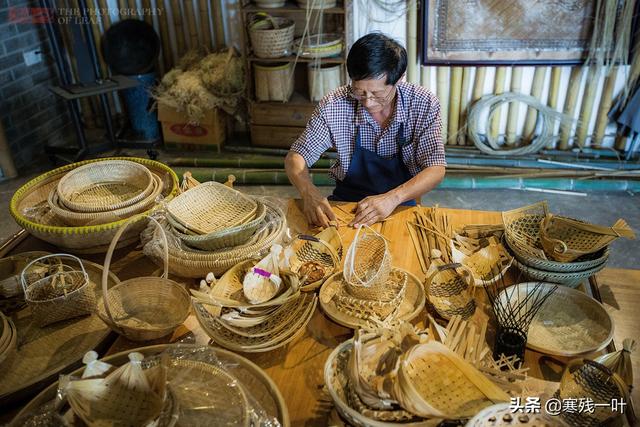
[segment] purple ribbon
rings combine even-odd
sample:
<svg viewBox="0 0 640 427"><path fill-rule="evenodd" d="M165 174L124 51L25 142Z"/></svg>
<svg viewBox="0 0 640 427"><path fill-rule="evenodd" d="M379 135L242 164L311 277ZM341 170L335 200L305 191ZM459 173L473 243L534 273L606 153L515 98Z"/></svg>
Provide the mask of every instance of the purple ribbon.
<svg viewBox="0 0 640 427"><path fill-rule="evenodd" d="M253 272L266 278L270 278L271 277L271 273L266 271L259 268L254 267L253 270Z"/></svg>

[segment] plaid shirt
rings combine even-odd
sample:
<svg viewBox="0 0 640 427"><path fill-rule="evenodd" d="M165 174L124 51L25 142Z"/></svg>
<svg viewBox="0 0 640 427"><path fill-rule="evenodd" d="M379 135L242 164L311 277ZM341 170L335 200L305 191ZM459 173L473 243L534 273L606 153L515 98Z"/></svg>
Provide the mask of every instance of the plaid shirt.
<svg viewBox="0 0 640 427"><path fill-rule="evenodd" d="M402 149L403 160L413 177L427 167L438 165L446 166L445 154L441 136L441 115L439 102L435 95L423 87L401 81L397 86L398 96L392 120L384 131L380 126L359 102L349 96L348 86L339 87L322 99L312 115L304 131L292 145L291 150L301 155L305 160L308 167L312 166L327 149L334 148L338 155L337 161L331 166L330 175L333 179L343 180L348 170L355 145L356 126L359 126L362 147L384 157L391 157L397 155L398 151L397 139L400 123L404 123L404 131L407 143Z"/></svg>

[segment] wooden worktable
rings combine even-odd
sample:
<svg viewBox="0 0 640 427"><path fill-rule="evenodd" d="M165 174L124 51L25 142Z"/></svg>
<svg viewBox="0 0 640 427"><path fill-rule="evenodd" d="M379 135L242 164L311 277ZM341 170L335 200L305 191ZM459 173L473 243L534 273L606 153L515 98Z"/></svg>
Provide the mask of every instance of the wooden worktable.
<svg viewBox="0 0 640 427"><path fill-rule="evenodd" d="M295 426L327 425L332 408L331 400L324 390L323 370L325 361L332 350L340 343L352 336L352 331L329 320L318 306L304 334L298 339L284 347L270 352L243 355L264 369L279 387L288 407L291 424ZM590 285L584 286L585 292L600 295L607 310L614 319L616 328L614 340L615 346L620 346L623 338L632 338L640 342L640 292L636 286L640 281L640 270L605 269L598 277L599 287L593 279ZM424 276L407 230L406 222L413 220L412 208L400 208L383 223L376 224L373 228L384 235L390 242L393 265L410 271L422 280ZM553 359L528 350L525 361L530 370L530 391L547 395L556 390L562 367ZM136 251L125 251L128 253L116 253L113 271L123 280L133 275L134 270L139 276L141 269L152 270L156 268ZM496 224L501 222L500 212L443 209L449 216L454 228L467 224ZM207 344L209 340L192 313L185 323L170 337L148 343L181 342ZM311 233L297 203L289 200L287 217L293 236L297 233ZM38 249L51 250L34 238L30 237L15 248L14 252ZM141 344L118 338L110 349L109 354L137 347ZM635 402L640 396L640 356L632 354L636 374L634 392ZM339 230L346 248L354 238L355 230L342 226ZM342 204L336 214L344 221L350 220L348 213L355 204ZM423 327L426 316L423 312L414 322ZM100 263L104 260L102 256L87 258ZM189 286L195 286L195 281L188 281ZM132 269L132 263L136 263L138 268Z"/></svg>

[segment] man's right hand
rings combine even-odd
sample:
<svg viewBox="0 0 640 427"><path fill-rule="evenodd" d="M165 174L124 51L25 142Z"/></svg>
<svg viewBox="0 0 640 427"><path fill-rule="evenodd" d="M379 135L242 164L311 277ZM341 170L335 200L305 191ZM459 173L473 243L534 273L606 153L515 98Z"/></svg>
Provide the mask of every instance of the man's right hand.
<svg viewBox="0 0 640 427"><path fill-rule="evenodd" d="M337 218L330 205L327 198L323 196L319 190L315 187L311 187L303 196L303 212L310 224L324 227L328 227L330 222L334 222L337 223Z"/></svg>

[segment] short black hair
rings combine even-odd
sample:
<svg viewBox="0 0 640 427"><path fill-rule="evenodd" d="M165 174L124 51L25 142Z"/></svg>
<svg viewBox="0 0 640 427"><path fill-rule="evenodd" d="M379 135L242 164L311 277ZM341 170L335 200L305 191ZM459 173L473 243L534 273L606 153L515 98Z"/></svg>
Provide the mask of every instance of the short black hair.
<svg viewBox="0 0 640 427"><path fill-rule="evenodd" d="M347 68L349 76L353 81L375 78L379 78L386 74L386 84L396 84L405 72L407 67L407 54L406 49L393 39L381 33L370 33L357 40L350 49L347 59Z"/></svg>

